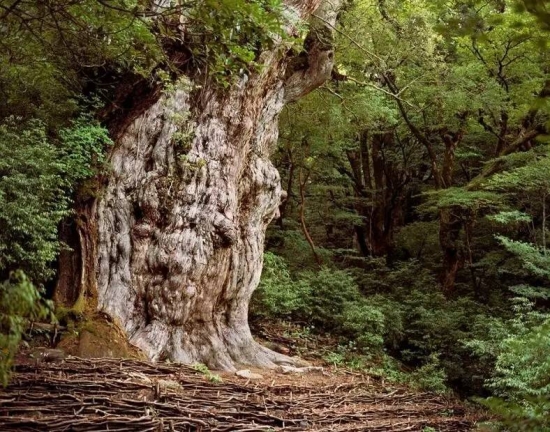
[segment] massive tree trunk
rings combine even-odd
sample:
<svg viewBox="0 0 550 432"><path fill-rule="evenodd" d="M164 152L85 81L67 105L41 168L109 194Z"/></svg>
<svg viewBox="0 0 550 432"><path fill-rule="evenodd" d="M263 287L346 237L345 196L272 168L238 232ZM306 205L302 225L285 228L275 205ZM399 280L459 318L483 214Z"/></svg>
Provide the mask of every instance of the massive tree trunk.
<svg viewBox="0 0 550 432"><path fill-rule="evenodd" d="M129 122L118 135L110 157L111 169L102 195L94 205L91 218L84 223L84 232L96 232L95 243L88 251L80 281L92 281L86 289L96 291L99 309L113 317L126 332L131 343L139 347L153 360L165 358L184 363L203 362L214 368L231 370L242 364L270 367L278 363L291 362L289 358L263 348L253 340L248 324L248 304L261 275L265 229L277 212L282 192L278 173L269 160L278 132L278 116L285 103L295 100L320 85L331 73L333 61L332 47L326 43L336 19L338 0L319 6L319 0L288 1L289 15L299 20L310 19L313 10L320 18L311 27L307 55L299 70L289 70L290 57L279 47L261 54L262 72L239 78L238 83L224 92L201 80L201 88L193 90L194 83L190 80L170 94L164 94Z"/></svg>

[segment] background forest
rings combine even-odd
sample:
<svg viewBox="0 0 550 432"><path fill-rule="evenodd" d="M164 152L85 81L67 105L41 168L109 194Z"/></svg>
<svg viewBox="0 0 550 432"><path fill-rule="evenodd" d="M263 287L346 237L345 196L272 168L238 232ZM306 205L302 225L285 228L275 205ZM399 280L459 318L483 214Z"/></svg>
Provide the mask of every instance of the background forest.
<svg viewBox="0 0 550 432"><path fill-rule="evenodd" d="M516 427L531 430L549 428L550 384L549 257L546 252L550 167L546 135L550 92L548 34L533 14L523 13L511 2L489 1L452 2L367 0L351 4L344 14L337 33L336 66L330 83L284 111L276 160L289 199L280 206L280 219L269 229L266 262L256 310L258 315L304 323L308 331L337 333L341 338L338 352L327 353L328 361L364 368L436 390L452 389L464 396L498 396L511 403L489 402L494 409L509 414ZM516 415L533 420L519 422Z"/></svg>
<svg viewBox="0 0 550 432"><path fill-rule="evenodd" d="M254 322L283 321L299 325L303 334L330 334L339 343L324 355L328 362L357 368L434 391L455 392L464 398L477 397L501 416L508 430L550 430L550 255L547 251L550 184L550 143L547 136L550 107L549 3L545 1L479 0L358 0L347 3L335 32L336 60L331 81L305 98L284 108L275 159L287 197L279 209L279 218L269 227L262 280L251 305ZM209 68L222 89L232 84L232 74L254 67L254 48L281 27L269 12L278 2L233 0L199 2L188 9L201 32L189 45L192 61L183 66L160 49L175 41L161 13L155 21L134 2L75 1L39 2L0 0L0 281L2 372L8 371L27 321L51 315L57 258L68 247L58 239L75 206L100 193L102 174L109 169L105 156L112 142L105 119L114 115L105 108L118 97L112 91L122 78L130 83L153 82L170 92L175 68ZM218 8L216 19L209 11Z"/></svg>

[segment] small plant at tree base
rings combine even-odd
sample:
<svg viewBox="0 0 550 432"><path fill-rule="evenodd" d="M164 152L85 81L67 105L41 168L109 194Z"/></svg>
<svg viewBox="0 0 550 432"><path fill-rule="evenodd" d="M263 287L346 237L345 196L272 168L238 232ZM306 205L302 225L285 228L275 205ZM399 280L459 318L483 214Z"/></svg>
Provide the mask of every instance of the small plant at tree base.
<svg viewBox="0 0 550 432"><path fill-rule="evenodd" d="M195 371L199 372L205 376L210 382L215 383L222 383L223 381L221 377L217 374L213 374L206 365L205 365L201 363L197 363L191 366Z"/></svg>
<svg viewBox="0 0 550 432"><path fill-rule="evenodd" d="M331 364L331 365L335 367L339 367L345 364L345 355L341 353L335 352L331 352L324 356L324 360Z"/></svg>

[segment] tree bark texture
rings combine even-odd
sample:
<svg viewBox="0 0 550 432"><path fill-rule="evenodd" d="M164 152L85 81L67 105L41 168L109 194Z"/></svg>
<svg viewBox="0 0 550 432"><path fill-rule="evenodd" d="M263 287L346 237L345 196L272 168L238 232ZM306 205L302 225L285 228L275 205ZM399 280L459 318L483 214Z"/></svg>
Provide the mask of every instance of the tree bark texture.
<svg viewBox="0 0 550 432"><path fill-rule="evenodd" d="M268 367L293 360L262 347L253 340L248 324L248 307L250 298L260 279L265 231L272 218L276 216L282 193L279 174L269 159L278 134L278 116L285 103L295 100L318 86L330 76L333 60L332 47L320 40L309 45L307 60L299 70L288 70L290 59L280 47L261 54L262 72L240 78L237 84L223 92L202 81L200 90L192 90L194 83L188 81L169 94L163 94L120 132L110 156L111 171L88 227L97 226L96 256L85 255L92 264L99 309L113 317L126 332L131 343L142 349L153 361L164 358L183 363L202 362L213 368L231 370L241 365ZM310 19L313 10L333 25L336 20L338 1L320 5L318 0L288 2L288 12L299 21ZM319 28L319 21L311 26L313 34ZM323 23L324 36L331 33Z"/></svg>

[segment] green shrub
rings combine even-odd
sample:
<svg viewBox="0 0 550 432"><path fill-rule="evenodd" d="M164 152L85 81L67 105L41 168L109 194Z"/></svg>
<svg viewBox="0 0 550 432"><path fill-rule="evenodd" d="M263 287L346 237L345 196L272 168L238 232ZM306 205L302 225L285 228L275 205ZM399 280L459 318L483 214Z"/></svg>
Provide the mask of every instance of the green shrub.
<svg viewBox="0 0 550 432"><path fill-rule="evenodd" d="M264 264L260 283L251 301L251 310L254 315L270 318L279 318L288 319L304 307L304 301L308 296L307 290L310 288L305 284L301 284L294 281L291 277L286 261L282 257L268 252L264 254Z"/></svg>
<svg viewBox="0 0 550 432"><path fill-rule="evenodd" d="M408 378L408 380L412 385L421 389L442 393L448 391L447 382L447 377L445 372L441 365L441 364L438 354L432 354L427 362L419 368L412 372Z"/></svg>
<svg viewBox="0 0 550 432"><path fill-rule="evenodd" d="M489 378L485 381L487 388L496 396L480 401L501 418L503 424L510 430L550 430L550 315L537 311L533 301L524 296L512 299L515 316L508 319L493 319L485 334L478 333L478 338L465 341L464 345L489 366ZM524 288L522 292L529 291Z"/></svg>
<svg viewBox="0 0 550 432"><path fill-rule="evenodd" d="M306 322L315 326L318 330L329 331L348 340L353 340L359 348L381 350L383 342L384 326L384 315L378 307L370 304L360 292L354 279L349 272L327 268L323 268L317 272L310 271L302 272L293 278L284 259L271 253L266 253L262 278L259 287L254 296L251 305L252 314L274 319L292 319Z"/></svg>
<svg viewBox="0 0 550 432"><path fill-rule="evenodd" d="M530 432L535 431L550 431L550 398L546 397L534 397L526 396L520 401L513 401L495 397L491 397L481 401L482 404L489 408L492 412L498 416L499 421L495 423L495 429L513 432L520 431Z"/></svg>
<svg viewBox="0 0 550 432"><path fill-rule="evenodd" d="M67 198L63 190L64 182L62 175L63 171L57 149L49 142L43 125L38 122L31 122L20 129L12 122L0 126L0 212L0 278L5 279L10 271L20 267L34 280L46 280L52 275L48 265L55 257L58 246L57 239L57 224L67 213Z"/></svg>
<svg viewBox="0 0 550 432"><path fill-rule="evenodd" d="M44 318L51 314L52 308L52 303L41 300L41 294L30 281L22 271L13 272L10 279L0 284L0 381L4 387L7 385L14 359L16 353L23 333L27 325L29 320L36 320Z"/></svg>
<svg viewBox="0 0 550 432"><path fill-rule="evenodd" d="M437 356L441 373L441 380L463 389L483 389L483 380L489 376L490 369L485 367L484 363L471 358L469 350L458 342L467 337L475 330L484 335L488 325L489 309L467 296L448 300L437 287L437 282L432 274L428 271L416 260L395 263L392 269L382 266L375 266L361 275L362 289L370 305L377 307L384 314L384 345L391 354L410 368L425 368Z"/></svg>
<svg viewBox="0 0 550 432"><path fill-rule="evenodd" d="M338 318L341 322L340 327L341 331L352 339L356 341L358 347L360 348L381 350L384 343L385 321L384 315L377 307L370 305L365 301L358 301L344 304L344 308L341 314Z"/></svg>
<svg viewBox="0 0 550 432"><path fill-rule="evenodd" d="M352 276L347 272L339 270L333 270L325 267L316 272L310 271L300 273L298 277L298 284L308 286L308 296L304 300L303 307L301 314L308 318L316 324L322 326L327 329L332 329L342 324L347 306L356 305L360 303L362 298L357 286Z"/></svg>
<svg viewBox="0 0 550 432"><path fill-rule="evenodd" d="M535 327L523 334L506 338L501 342L498 356L496 361L494 377L489 380L489 387L494 390L495 395L501 396L518 401L526 398L533 398L546 397L550 402L550 317L543 325Z"/></svg>

